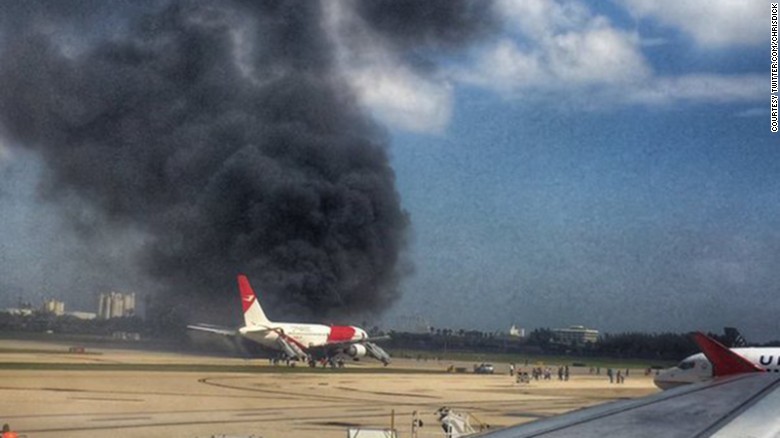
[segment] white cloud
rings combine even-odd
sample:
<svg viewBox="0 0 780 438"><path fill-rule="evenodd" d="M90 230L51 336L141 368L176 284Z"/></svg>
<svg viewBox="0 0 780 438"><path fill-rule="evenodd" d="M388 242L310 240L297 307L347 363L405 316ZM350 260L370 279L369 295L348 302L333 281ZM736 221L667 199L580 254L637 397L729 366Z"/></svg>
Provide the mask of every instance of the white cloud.
<svg viewBox="0 0 780 438"><path fill-rule="evenodd" d="M622 4L636 17L654 19L663 24L677 28L689 35L701 46L711 48L758 44L768 39L769 3L762 1L728 0L712 0L704 2L699 0L621 0Z"/></svg>
<svg viewBox="0 0 780 438"><path fill-rule="evenodd" d="M637 81L647 76L649 69L639 49L638 38L634 35L614 29L605 22L580 31L573 31L553 37L546 50L550 67L556 78L571 83L628 83Z"/></svg>
<svg viewBox="0 0 780 438"><path fill-rule="evenodd" d="M759 99L766 94L766 78L760 75L747 74L737 75L692 74L674 77L659 77L647 83L642 87L633 91L628 98L631 101L654 104L663 104L680 101L711 102L715 103L730 102L747 102Z"/></svg>
<svg viewBox="0 0 780 438"><path fill-rule="evenodd" d="M561 3L550 0L512 1L504 0L497 4L498 12L508 20L507 26L515 32L524 36L520 41L508 38L500 40L492 47L482 52L471 66L454 70L453 75L462 81L502 91L514 91L565 90L586 86L634 83L641 81L650 74L650 69L641 53L639 39L636 34L617 29L605 17L592 15L582 4L570 1Z"/></svg>
<svg viewBox="0 0 780 438"><path fill-rule="evenodd" d="M523 87L533 87L545 86L545 82L549 81L549 71L542 59L542 55L538 52L530 51L522 52L513 41L508 39L502 39L492 48L480 54L475 63L468 67L459 69L453 72L453 75L462 81L502 92L511 92Z"/></svg>
<svg viewBox="0 0 780 438"><path fill-rule="evenodd" d="M496 5L497 12L509 22L510 30L537 38L546 36L552 33L563 32L580 28L592 18L588 9L579 2L571 1L565 1L559 2L548 0L497 0Z"/></svg>
<svg viewBox="0 0 780 438"><path fill-rule="evenodd" d="M354 90L360 101L382 122L392 127L415 132L439 133L446 129L454 106L453 84L464 83L495 91L506 98L560 96L564 99L574 99L591 107L620 104L664 105L679 102L751 102L760 98L762 91L761 78L751 74L733 75L695 73L676 76L658 76L641 50L649 46L672 43L664 36L643 38L636 31L617 27L607 17L593 12L582 0L496 0L496 11L505 21L506 34L478 48L463 62L437 75L417 70L354 12L352 3L348 0L336 2L323 1L324 15L322 24L335 48L337 69ZM762 12L761 7L731 0L716 0L706 4L685 0L655 2L648 0L619 0L636 18L646 17L679 27L703 46L712 47L750 43L765 36L755 22Z"/></svg>
<svg viewBox="0 0 780 438"><path fill-rule="evenodd" d="M439 133L445 129L451 115L453 103L452 86L444 77L420 74L401 59L395 51L391 49L383 39L372 31L353 11L349 2L323 1L325 11L323 25L334 44L338 67L356 92L362 104L369 108L378 119L391 126L417 132Z"/></svg>
<svg viewBox="0 0 780 438"><path fill-rule="evenodd" d="M450 119L453 102L451 86L443 81L438 83L421 77L403 65L372 64L358 68L348 69L347 76L360 97L364 105L372 109L374 115L389 125L417 132L442 132Z"/></svg>
<svg viewBox="0 0 780 438"><path fill-rule="evenodd" d="M593 13L579 1L533 0L501 0L497 3L498 11L507 21L507 25L515 36L502 39L473 56L472 63L452 69L452 76L462 82L494 90L509 98L559 95L566 99L576 99L592 108L612 104L627 104L662 105L678 102L750 102L761 98L765 90L765 79L755 74L726 75L722 74L696 73L677 76L658 76L641 51L649 42L643 41L637 33L616 28L608 18ZM715 2L719 14L727 9L721 3ZM650 40L652 44L664 44L666 40Z"/></svg>

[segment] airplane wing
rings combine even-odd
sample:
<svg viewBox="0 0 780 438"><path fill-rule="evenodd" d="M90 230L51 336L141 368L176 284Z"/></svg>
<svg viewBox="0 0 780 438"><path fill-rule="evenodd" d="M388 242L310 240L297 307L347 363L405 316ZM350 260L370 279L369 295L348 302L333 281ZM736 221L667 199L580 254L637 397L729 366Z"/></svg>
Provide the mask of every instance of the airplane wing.
<svg viewBox="0 0 780 438"><path fill-rule="evenodd" d="M186 329L207 332L221 335L226 336L234 336L238 335L238 330L223 327L205 324L198 324L196 325L188 325Z"/></svg>
<svg viewBox="0 0 780 438"><path fill-rule="evenodd" d="M703 437L733 438L740 437L780 437L780 417L776 413L780 411L780 375L766 372L714 340L700 333L696 333L693 337L713 365L715 378L709 381L680 387L642 398L605 404L577 411L543 420L505 429L479 436L495 438L518 438L541 437L545 438L622 436L639 437L670 437L674 438Z"/></svg>
<svg viewBox="0 0 780 438"><path fill-rule="evenodd" d="M389 340L391 336L383 335L385 336L380 336L361 339L356 339L341 341L330 342L324 345L323 348L338 348L347 347L353 344L357 344L372 343L384 341Z"/></svg>
<svg viewBox="0 0 780 438"><path fill-rule="evenodd" d="M707 382L683 386L638 399L609 403L534 422L497 431L478 436L494 438L521 438L540 437L547 438L580 437L584 438L613 436L620 437L686 437L776 437L780 432L780 418L777 414L780 410L780 375L772 373L749 373L720 378Z"/></svg>
<svg viewBox="0 0 780 438"><path fill-rule="evenodd" d="M376 337L332 342L319 346L308 347L308 351L316 354L319 353L329 356L333 355L335 351L339 351L353 357L369 356L381 361L386 367L391 361L391 356L374 342L389 339L389 336L382 336Z"/></svg>

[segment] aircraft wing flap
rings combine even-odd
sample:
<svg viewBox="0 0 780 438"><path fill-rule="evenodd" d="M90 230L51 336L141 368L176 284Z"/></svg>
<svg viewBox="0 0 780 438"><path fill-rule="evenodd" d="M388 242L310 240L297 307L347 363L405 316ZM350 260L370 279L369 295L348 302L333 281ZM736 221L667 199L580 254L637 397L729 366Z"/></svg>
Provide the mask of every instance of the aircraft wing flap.
<svg viewBox="0 0 780 438"><path fill-rule="evenodd" d="M780 411L780 375L764 373L751 373L716 379L712 381L680 387L639 399L615 402L485 434L480 436L495 438L513 438L542 437L546 438L622 436L641 437L695 437L716 435L731 424L740 427L740 420L761 428L765 433L757 436L767 436L766 431L780 429L780 419L776 416L760 416L765 409ZM751 414L753 405L758 410ZM752 414L756 420L750 420Z"/></svg>

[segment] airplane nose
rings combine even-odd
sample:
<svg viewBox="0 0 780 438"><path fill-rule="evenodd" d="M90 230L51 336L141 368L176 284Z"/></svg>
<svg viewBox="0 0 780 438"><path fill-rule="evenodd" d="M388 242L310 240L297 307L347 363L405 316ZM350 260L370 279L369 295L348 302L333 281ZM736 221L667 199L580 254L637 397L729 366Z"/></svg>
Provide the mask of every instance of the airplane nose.
<svg viewBox="0 0 780 438"><path fill-rule="evenodd" d="M654 385L660 389L664 390L668 389L673 386L668 382L658 378L660 377L656 376L653 381Z"/></svg>
<svg viewBox="0 0 780 438"><path fill-rule="evenodd" d="M654 377L653 382L655 386L663 390L666 390L680 385L681 384L673 379L675 373L665 370L660 372Z"/></svg>

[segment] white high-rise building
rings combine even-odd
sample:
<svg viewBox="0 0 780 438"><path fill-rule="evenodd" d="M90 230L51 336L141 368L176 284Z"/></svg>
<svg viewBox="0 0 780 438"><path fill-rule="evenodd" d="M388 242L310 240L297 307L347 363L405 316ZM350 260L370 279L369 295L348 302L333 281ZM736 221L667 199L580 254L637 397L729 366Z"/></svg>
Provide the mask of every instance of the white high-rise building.
<svg viewBox="0 0 780 438"><path fill-rule="evenodd" d="M585 328L583 325L574 325L567 328L558 328L552 329L553 334L558 342L568 345L572 344L583 345L587 343L593 344L598 342L598 338L599 334L598 330Z"/></svg>
<svg viewBox="0 0 780 438"><path fill-rule="evenodd" d="M102 319L106 319L122 317L127 317L135 315L135 293L125 294L111 291L113 292L105 294L101 294L99 299L98 314L98 318Z"/></svg>
<svg viewBox="0 0 780 438"><path fill-rule="evenodd" d="M509 336L514 337L524 338L525 336L525 329L523 328L519 328L515 325L514 324L510 327L509 332Z"/></svg>
<svg viewBox="0 0 780 438"><path fill-rule="evenodd" d="M52 299L48 299L44 301L42 308L43 312L53 314L59 316L65 314L64 307L65 309L64 302L58 300Z"/></svg>

